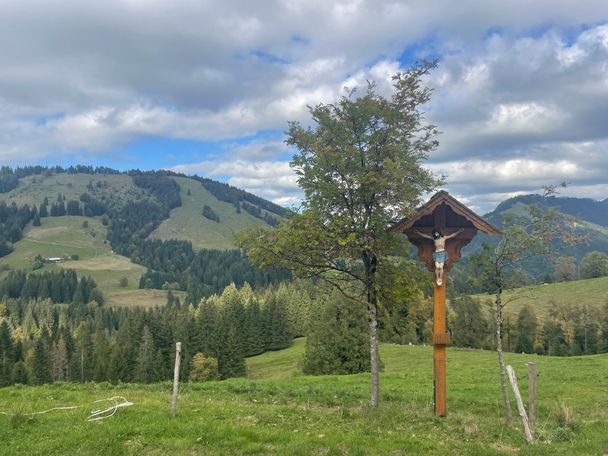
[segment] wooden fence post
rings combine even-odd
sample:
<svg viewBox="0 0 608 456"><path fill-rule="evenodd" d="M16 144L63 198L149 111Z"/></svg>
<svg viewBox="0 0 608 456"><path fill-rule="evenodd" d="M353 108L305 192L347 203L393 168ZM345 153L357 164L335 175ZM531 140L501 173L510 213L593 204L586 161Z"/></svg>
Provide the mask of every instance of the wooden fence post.
<svg viewBox="0 0 608 456"><path fill-rule="evenodd" d="M506 366L509 378L516 400L520 416L521 416L524 429L525 436L528 443L534 443L534 438L532 432L530 428L528 419L522 399L517 383L516 377L513 368L509 365Z"/></svg>
<svg viewBox="0 0 608 456"><path fill-rule="evenodd" d="M176 353L174 373L173 387L173 391L171 405L171 416L175 418L176 412L177 400L179 384L180 363L181 355L181 342L176 342Z"/></svg>
<svg viewBox="0 0 608 456"><path fill-rule="evenodd" d="M536 378L537 376L535 363L529 361L528 366L528 381L529 409L529 422L531 430L533 431L535 426L536 412Z"/></svg>

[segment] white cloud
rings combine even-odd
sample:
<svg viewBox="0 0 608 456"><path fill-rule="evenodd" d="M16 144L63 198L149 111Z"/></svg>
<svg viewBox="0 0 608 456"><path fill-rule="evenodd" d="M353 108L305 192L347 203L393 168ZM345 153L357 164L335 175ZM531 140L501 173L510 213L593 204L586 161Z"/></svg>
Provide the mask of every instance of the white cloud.
<svg viewBox="0 0 608 456"><path fill-rule="evenodd" d="M297 178L287 161L253 161L245 159L238 159L234 160L220 159L191 164L176 165L172 170L187 174L196 174L218 178L229 176L227 182L232 185L268 199L278 204L286 204L293 205L300 201L302 196L301 191L297 185Z"/></svg>
<svg viewBox="0 0 608 456"><path fill-rule="evenodd" d="M204 174L223 172L234 183L278 201L292 201L299 193L282 157L286 150L279 140L257 140L242 146L243 136L286 129L286 120L310 121L306 106L337 100L345 86L363 85L367 79L379 81L379 91L387 93L391 75L400 69L400 53L416 56L441 55L441 66L430 79L436 90L427 115L442 130L440 149L430 158L433 169L448 170L449 190L472 202L493 199L484 195L510 194L549 179L566 177L573 181L573 191L601 192L608 170L604 155L608 138L608 3L602 0L556 2L552 0L493 2L478 0L419 2L415 4L391 0L298 0L257 2L222 0L172 2L166 1L110 0L101 4L68 0L58 4L27 0L4 3L0 23L4 38L0 41L0 160L15 164L80 153L85 159L112 153L138 140L155 137L234 142L220 155L195 166Z"/></svg>

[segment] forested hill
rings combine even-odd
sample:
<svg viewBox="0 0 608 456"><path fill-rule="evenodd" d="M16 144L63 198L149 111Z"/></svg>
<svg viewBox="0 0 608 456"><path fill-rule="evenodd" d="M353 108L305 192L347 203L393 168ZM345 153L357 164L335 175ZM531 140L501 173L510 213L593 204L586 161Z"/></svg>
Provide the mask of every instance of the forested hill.
<svg viewBox="0 0 608 456"><path fill-rule="evenodd" d="M256 226L274 227L287 212L285 208L240 189L198 176L187 176L167 171L147 171L133 170L125 172L87 166L68 167L34 167L14 168L0 167L0 275L9 270L31 270L56 267L44 259L57 258L63 266L75 268L80 274L91 274L99 284L102 292L116 288L117 283L127 283L126 288L137 286L141 289L172 289L186 292L192 302L221 290L231 282L240 286L247 282L254 286L265 286L287 276L284 272L258 270L236 249L235 234L244 229ZM127 259L144 267L144 271L128 265ZM119 274L117 264L123 269Z"/></svg>
<svg viewBox="0 0 608 456"><path fill-rule="evenodd" d="M43 205L50 216L59 214L93 216L107 215L112 221L109 238L117 249L121 251L127 232L134 231L138 237L144 236L154 239L175 239L191 241L195 249L210 248L234 248L234 233L255 225L276 225L281 217L286 213L286 209L262 198L232 186L199 176L187 176L167 171L147 171L134 170L122 172L103 167L73 166L68 168L32 166L21 168L1 167L0 172L0 200L10 206L14 203L19 208L25 205L38 212ZM131 223L137 218L142 222L137 230L126 229L125 224ZM12 236L8 241L13 242L17 236Z"/></svg>
<svg viewBox="0 0 608 456"><path fill-rule="evenodd" d="M563 215L576 217L575 230L578 234L586 236L588 242L574 246L561 246L558 253L562 256L571 256L579 260L590 252L596 251L608 253L608 199L601 201L585 198L550 197L544 198L539 195L525 195L508 199L497 206L493 212L484 217L496 225L501 226L505 214L510 213L521 216L526 216L529 205L535 205L546 208L553 208Z"/></svg>
<svg viewBox="0 0 608 456"><path fill-rule="evenodd" d="M542 207L549 207L556 208L561 212L604 227L608 227L608 198L599 201L588 198L556 197L552 196L545 199L539 195L523 195L506 200L498 205L494 211L486 215L486 218L493 219L498 215L503 213L511 209L519 203L525 205L536 204Z"/></svg>

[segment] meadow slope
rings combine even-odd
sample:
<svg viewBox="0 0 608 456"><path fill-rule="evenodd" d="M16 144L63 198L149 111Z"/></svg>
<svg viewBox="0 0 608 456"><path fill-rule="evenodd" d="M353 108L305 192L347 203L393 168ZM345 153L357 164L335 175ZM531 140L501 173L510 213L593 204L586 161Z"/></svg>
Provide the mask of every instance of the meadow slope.
<svg viewBox="0 0 608 456"><path fill-rule="evenodd" d="M608 402L607 387L608 355L571 358L555 358L507 354L506 359L520 374L522 391L526 393L525 362L535 361L539 370L537 444L526 445L518 420L514 429L505 428L502 418L495 355L491 352L451 349L448 353L448 418L436 418L432 412L432 353L430 347L381 345L381 355L386 367L381 377L382 402L378 411L367 408L369 374L311 377L302 375L298 367L305 341L299 339L292 348L248 359L249 379L182 385L176 418L169 417L170 383L146 385L60 384L36 387L13 387L0 389L0 437L0 453L13 455L64 454L114 455L123 454L195 454L208 455L249 454L305 455L318 454L341 455L503 455L603 455L608 449ZM134 402L132 407L121 409L112 418L98 422L86 422L89 411L100 406L92 401L118 395ZM572 408L574 429L559 427L557 416L561 407ZM78 409L52 412L32 417L30 413L64 405L82 405Z"/></svg>
<svg viewBox="0 0 608 456"><path fill-rule="evenodd" d="M595 308L600 307L608 303L608 276L598 278L538 285L506 290L503 294L503 301L505 305L505 314L515 319L523 306L528 305L533 309L537 317L543 320L551 308L558 304L567 306L578 305L585 305ZM474 296L485 302L489 301L493 307L494 296L483 294Z"/></svg>

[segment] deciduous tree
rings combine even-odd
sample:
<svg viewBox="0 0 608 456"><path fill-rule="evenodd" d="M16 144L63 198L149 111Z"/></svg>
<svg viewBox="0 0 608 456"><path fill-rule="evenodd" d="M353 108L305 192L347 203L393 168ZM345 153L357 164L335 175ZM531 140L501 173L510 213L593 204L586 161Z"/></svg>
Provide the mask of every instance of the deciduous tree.
<svg viewBox="0 0 608 456"><path fill-rule="evenodd" d="M430 100L431 90L424 85L424 79L437 63L425 62L393 77L393 92L389 98L380 95L375 83L368 83L367 90L362 95L352 88L336 103L319 105L309 108L314 127L305 128L297 122L290 122L286 142L299 150L290 162L298 177L298 183L305 194L301 212L285 221L274 231L251 232L242 240L251 258L259 265L277 265L294 271L301 276L313 276L327 281L366 307L370 342L371 386L371 405L375 407L379 401L378 334L378 276L394 244L394 238L386 231L390 224L410 214L419 203L421 195L434 189L440 182L421 164L437 146L435 126L426 123L421 107Z"/></svg>

